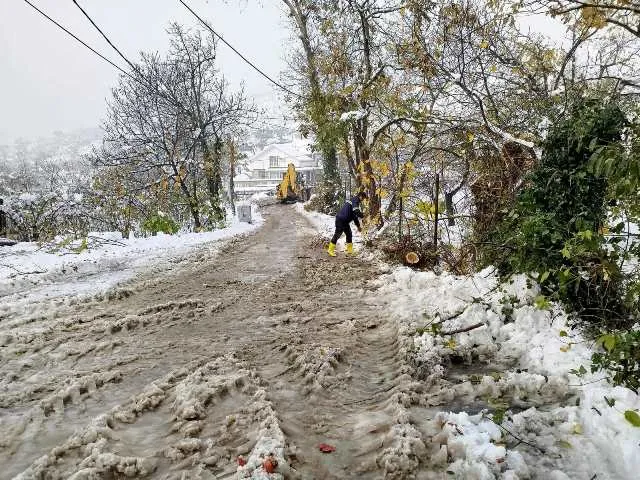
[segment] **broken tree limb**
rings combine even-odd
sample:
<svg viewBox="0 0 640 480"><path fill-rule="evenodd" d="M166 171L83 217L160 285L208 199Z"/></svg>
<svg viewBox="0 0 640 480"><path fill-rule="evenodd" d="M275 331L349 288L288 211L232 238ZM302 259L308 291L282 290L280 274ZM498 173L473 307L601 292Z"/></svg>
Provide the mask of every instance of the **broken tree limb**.
<svg viewBox="0 0 640 480"><path fill-rule="evenodd" d="M0 264L0 267L4 267L12 270L16 272L16 273L10 275L8 278L14 278L20 275L24 275L24 276L36 274L41 274L46 273L46 270L23 271L22 271L14 266L7 264Z"/></svg>
<svg viewBox="0 0 640 480"><path fill-rule="evenodd" d="M479 323L471 325L472 326L465 327L450 331L445 332L441 332L438 334L443 335L452 335L454 334L467 332L481 327L486 325L485 324L484 322L479 322Z"/></svg>

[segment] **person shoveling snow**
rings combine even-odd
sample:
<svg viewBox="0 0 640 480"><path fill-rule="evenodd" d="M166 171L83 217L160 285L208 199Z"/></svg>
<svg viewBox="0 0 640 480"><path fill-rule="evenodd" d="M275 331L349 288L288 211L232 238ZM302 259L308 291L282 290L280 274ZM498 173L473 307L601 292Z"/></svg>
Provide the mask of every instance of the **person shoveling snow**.
<svg viewBox="0 0 640 480"><path fill-rule="evenodd" d="M360 192L357 196L353 196L351 200L347 200L336 216L335 223L335 232L328 248L328 254L333 257L337 256L335 251L337 242L344 232L346 236L346 252L348 256L354 254L352 239L352 234L350 222L354 222L359 232L361 232L361 227L359 219L364 217L360 207L361 201L368 197L365 192Z"/></svg>

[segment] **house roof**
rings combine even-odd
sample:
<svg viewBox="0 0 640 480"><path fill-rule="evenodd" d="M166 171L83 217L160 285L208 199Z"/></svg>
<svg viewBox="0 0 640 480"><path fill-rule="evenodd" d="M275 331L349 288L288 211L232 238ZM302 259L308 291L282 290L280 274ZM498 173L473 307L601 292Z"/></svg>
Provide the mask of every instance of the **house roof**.
<svg viewBox="0 0 640 480"><path fill-rule="evenodd" d="M294 142L278 144L274 144L271 146L288 156L295 157L307 157L311 158L312 154L311 149L311 144L305 141L294 141Z"/></svg>
<svg viewBox="0 0 640 480"><path fill-rule="evenodd" d="M259 152L245 160L249 169L260 168L253 165L267 159L265 158L274 154L278 156L284 156L288 163L292 161L300 167L300 162L305 163L313 162L313 156L311 150L311 144L307 141L296 140L288 143L275 143L267 145Z"/></svg>

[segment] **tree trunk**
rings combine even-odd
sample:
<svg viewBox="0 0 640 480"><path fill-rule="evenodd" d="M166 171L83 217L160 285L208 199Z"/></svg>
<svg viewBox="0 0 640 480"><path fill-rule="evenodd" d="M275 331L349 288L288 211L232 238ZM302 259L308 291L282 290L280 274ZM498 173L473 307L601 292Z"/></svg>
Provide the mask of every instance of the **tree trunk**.
<svg viewBox="0 0 640 480"><path fill-rule="evenodd" d="M455 224L453 201L454 192L445 192L445 204L447 216L448 226L454 226Z"/></svg>
<svg viewBox="0 0 640 480"><path fill-rule="evenodd" d="M234 185L235 167L235 145L232 139L229 142L229 163L230 161L229 169L229 200L233 216L235 216L236 212L235 203L235 189Z"/></svg>
<svg viewBox="0 0 640 480"><path fill-rule="evenodd" d="M225 216L221 203L222 181L222 170L221 166L223 143L220 139L216 137L214 144L213 180L215 204L212 203L213 211L217 221L223 220Z"/></svg>
<svg viewBox="0 0 640 480"><path fill-rule="evenodd" d="M313 2L308 3L298 0L282 0L289 10L290 17L293 19L298 31L298 35L304 51L310 90L310 104L323 105L325 100L320 83L316 59L309 31L308 20L310 12L313 8ZM339 189L340 181L337 152L337 145L338 141L326 133L326 125L333 121L325 116L321 115L313 120L316 136L322 149L323 161L323 191L328 193L325 197L325 207L329 207L334 200Z"/></svg>
<svg viewBox="0 0 640 480"><path fill-rule="evenodd" d="M177 179L178 184L184 196L188 203L190 212L194 221L194 229L197 231L201 229L202 225L200 217L200 212L197 197L196 197L190 193L187 183L184 178L182 178L178 171L175 164L171 166L173 167L174 174Z"/></svg>
<svg viewBox="0 0 640 480"><path fill-rule="evenodd" d="M337 150L335 145L333 145L323 150L323 169L324 183L330 183L337 186L340 182L339 172L337 162Z"/></svg>
<svg viewBox="0 0 640 480"><path fill-rule="evenodd" d="M221 206L220 194L222 181L220 164L221 158L222 143L217 136L214 142L213 153L205 139L201 139L201 147L203 152L204 162L204 169L209 195L209 199L213 214L214 220L219 221L223 219L224 215Z"/></svg>
<svg viewBox="0 0 640 480"><path fill-rule="evenodd" d="M369 215L372 220L374 220L379 228L383 226L384 222L381 213L381 199L378 190L377 184L371 164L370 159L367 158L364 162L363 160L365 172L368 178L367 187L368 185L367 191L369 199Z"/></svg>
<svg viewBox="0 0 640 480"><path fill-rule="evenodd" d="M438 232L439 210L439 191L440 187L439 180L440 180L439 173L436 173L435 182L435 190L434 213L434 234L433 238L434 250L434 254L436 257L437 262L438 237Z"/></svg>
<svg viewBox="0 0 640 480"><path fill-rule="evenodd" d="M407 173L406 163L402 168L402 172L400 176L399 185L393 195L385 212L385 217L388 218L395 212L399 201L401 211L403 199L402 198L406 181ZM402 210L400 214L402 216Z"/></svg>
<svg viewBox="0 0 640 480"><path fill-rule="evenodd" d="M370 159L370 152L368 147L363 140L366 138L366 131L364 127L354 126L354 147L357 164L358 175L357 176L357 186L359 190L365 190L368 196L368 216L379 228L383 226L384 222L381 213L381 199L378 190L378 186Z"/></svg>

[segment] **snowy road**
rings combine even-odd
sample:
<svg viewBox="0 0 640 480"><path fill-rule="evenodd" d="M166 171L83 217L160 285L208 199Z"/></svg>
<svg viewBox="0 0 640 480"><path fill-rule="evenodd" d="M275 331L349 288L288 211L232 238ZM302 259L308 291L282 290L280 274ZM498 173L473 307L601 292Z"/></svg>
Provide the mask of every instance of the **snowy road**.
<svg viewBox="0 0 640 480"><path fill-rule="evenodd" d="M0 406L0 478L111 478L146 476L157 478L223 478L236 474L238 454L250 461L245 468L247 476L265 474L262 468L255 469L260 454L271 453L281 460L278 470L288 478L382 478L410 478L418 466L417 454L424 450L418 431L410 425L408 411L401 405L415 386L404 360L402 341L366 282L379 274L376 267L355 259L328 260L308 222L290 207L272 206L265 211L266 225L254 235L230 241L218 255L202 248L168 274L153 273L105 298L98 296L76 305L52 307L13 319L1 327ZM316 448L321 441L337 447L333 454L323 454Z"/></svg>
<svg viewBox="0 0 640 480"><path fill-rule="evenodd" d="M640 430L629 425L621 412L640 409L640 401L632 391L589 383L583 391L572 389L570 370L590 354L582 341L568 351L559 330L567 328L560 311L539 310L531 304L537 293L522 276L505 285L484 271L467 278L394 268L363 258L328 258L315 228L292 206L273 205L264 209L265 224L256 233L220 244L204 245L168 262L156 263L129 283L93 296L29 301L30 294L2 311L0 326L0 479L213 479L234 478L277 479L455 479L502 480L595 478L631 480L637 470ZM483 327L451 337L431 335L423 326L437 315L449 331L483 322ZM485 413L508 408L500 428ZM321 443L336 448L331 454L319 451ZM273 465L270 456L279 463L274 473L266 473ZM616 399L616 409L607 406L606 398Z"/></svg>

